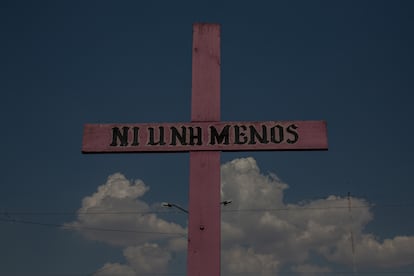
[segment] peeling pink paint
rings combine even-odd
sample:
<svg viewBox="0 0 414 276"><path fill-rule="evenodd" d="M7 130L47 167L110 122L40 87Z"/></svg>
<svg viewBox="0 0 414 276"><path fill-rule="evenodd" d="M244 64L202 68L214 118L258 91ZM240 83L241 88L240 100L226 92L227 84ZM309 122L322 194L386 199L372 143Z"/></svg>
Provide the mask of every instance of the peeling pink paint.
<svg viewBox="0 0 414 276"><path fill-rule="evenodd" d="M190 151L190 158L189 216L187 264L187 276L211 276L220 275L220 176L220 151ZM220 26L216 24L193 24L193 31L192 87L192 109L191 118L192 122L214 122L220 120Z"/></svg>
<svg viewBox="0 0 414 276"><path fill-rule="evenodd" d="M87 153L100 152L148 152L177 151L221 151L300 150L306 149L323 150L328 148L326 124L324 121L266 121L262 122L207 122L173 123L131 124L88 124L84 126L83 152Z"/></svg>

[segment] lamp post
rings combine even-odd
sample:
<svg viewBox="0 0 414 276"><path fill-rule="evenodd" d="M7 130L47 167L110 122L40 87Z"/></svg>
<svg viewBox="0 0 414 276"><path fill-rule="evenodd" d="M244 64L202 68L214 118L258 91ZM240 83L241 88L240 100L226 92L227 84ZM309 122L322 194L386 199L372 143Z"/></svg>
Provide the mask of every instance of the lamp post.
<svg viewBox="0 0 414 276"><path fill-rule="evenodd" d="M187 214L189 213L188 210L187 210L180 206L174 203L166 202L162 202L161 205L163 207L175 208ZM233 200L225 200L219 203L225 206L233 202L231 201Z"/></svg>
<svg viewBox="0 0 414 276"><path fill-rule="evenodd" d="M176 204L167 202L163 202L161 205L162 207L166 207L173 208L173 207L187 214L189 213L188 210L187 210L180 206Z"/></svg>

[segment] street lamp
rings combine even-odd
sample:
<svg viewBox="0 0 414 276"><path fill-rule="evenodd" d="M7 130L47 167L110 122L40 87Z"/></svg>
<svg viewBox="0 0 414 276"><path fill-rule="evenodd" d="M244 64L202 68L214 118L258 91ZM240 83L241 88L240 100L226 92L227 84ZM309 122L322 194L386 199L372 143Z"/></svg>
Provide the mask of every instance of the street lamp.
<svg viewBox="0 0 414 276"><path fill-rule="evenodd" d="M163 207L176 208L181 211L188 214L189 213L188 210L187 210L180 206L176 204L167 202L165 202L161 203L162 208Z"/></svg>
<svg viewBox="0 0 414 276"><path fill-rule="evenodd" d="M233 200L225 200L221 202L220 203L224 206L225 206L233 202L231 201Z"/></svg>
<svg viewBox="0 0 414 276"><path fill-rule="evenodd" d="M163 207L175 208L187 214L189 213L188 210L187 210L180 206L176 204L167 202L162 202L161 205ZM225 200L219 203L225 206L233 202L231 201L233 200Z"/></svg>

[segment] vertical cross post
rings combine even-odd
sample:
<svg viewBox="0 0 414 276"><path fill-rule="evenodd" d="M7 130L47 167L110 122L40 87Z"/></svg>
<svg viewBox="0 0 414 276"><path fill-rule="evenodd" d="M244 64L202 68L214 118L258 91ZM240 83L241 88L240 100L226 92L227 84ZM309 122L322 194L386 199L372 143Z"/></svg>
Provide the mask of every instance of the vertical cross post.
<svg viewBox="0 0 414 276"><path fill-rule="evenodd" d="M220 274L220 151L190 151L190 172L189 205L187 276L215 276ZM192 74L192 105L191 118L192 122L215 122L220 121L220 26L216 24L193 24Z"/></svg>

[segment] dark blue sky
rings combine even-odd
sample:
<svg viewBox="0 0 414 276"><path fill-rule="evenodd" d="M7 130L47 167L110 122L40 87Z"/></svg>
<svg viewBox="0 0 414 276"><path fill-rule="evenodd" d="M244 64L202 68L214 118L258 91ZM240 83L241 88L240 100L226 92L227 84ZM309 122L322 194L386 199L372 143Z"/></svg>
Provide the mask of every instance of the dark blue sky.
<svg viewBox="0 0 414 276"><path fill-rule="evenodd" d="M123 154L81 155L82 126L86 123L186 122L190 120L192 23L197 22L216 22L222 25L221 112L223 121L300 120L327 120L328 126L329 152L243 152L222 154L223 164L237 157L254 157L263 173L273 172L290 187L284 194L286 203L296 203L335 195L344 197L348 193L376 205L372 210L375 218L367 226L367 231L383 239L401 235L414 236L412 171L414 167L412 118L414 49L412 3L407 1L286 1L279 3L262 2L166 1L79 1L4 1L0 4L1 52L0 110L1 114L2 175L0 199L0 260L0 275L42 275L46 273L91 273L107 262L123 261L121 249L85 239L75 233L55 227L9 222L14 219L57 225L74 220L83 198L94 193L109 175L119 171L129 179L142 179L151 189L143 198L150 204L163 201L172 201L187 206L188 154ZM168 219L186 227L184 218L172 216ZM69 212L61 215L35 214L43 212ZM408 267L397 267L402 271L412 271L413 263Z"/></svg>

